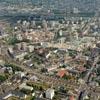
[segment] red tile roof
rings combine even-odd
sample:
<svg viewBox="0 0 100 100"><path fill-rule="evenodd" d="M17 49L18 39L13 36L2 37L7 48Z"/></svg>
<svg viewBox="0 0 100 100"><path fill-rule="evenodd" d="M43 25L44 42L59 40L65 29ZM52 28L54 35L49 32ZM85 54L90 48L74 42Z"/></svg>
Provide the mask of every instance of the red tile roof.
<svg viewBox="0 0 100 100"><path fill-rule="evenodd" d="M79 69L78 70L82 72L87 70L86 69L85 67L79 67Z"/></svg>
<svg viewBox="0 0 100 100"><path fill-rule="evenodd" d="M57 74L57 76L62 77L66 74L67 74L67 71L65 70L59 70Z"/></svg>
<svg viewBox="0 0 100 100"><path fill-rule="evenodd" d="M69 99L70 100L75 100L74 96L70 96Z"/></svg>

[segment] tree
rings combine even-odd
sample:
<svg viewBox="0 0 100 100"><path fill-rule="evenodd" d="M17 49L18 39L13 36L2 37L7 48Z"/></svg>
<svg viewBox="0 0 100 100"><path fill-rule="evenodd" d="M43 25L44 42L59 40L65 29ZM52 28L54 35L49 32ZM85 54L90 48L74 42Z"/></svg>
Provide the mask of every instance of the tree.
<svg viewBox="0 0 100 100"><path fill-rule="evenodd" d="M30 56L29 55L26 55L25 54L24 59L29 60L30 58Z"/></svg>
<svg viewBox="0 0 100 100"><path fill-rule="evenodd" d="M47 69L46 68L42 68L41 71L42 73L46 73L47 71Z"/></svg>
<svg viewBox="0 0 100 100"><path fill-rule="evenodd" d="M11 67L15 73L15 71L23 71L23 69L18 66L17 66L13 64L7 64L9 63L5 64L5 67Z"/></svg>
<svg viewBox="0 0 100 100"><path fill-rule="evenodd" d="M100 73L100 67L98 68L97 69L97 74L99 77Z"/></svg>
<svg viewBox="0 0 100 100"><path fill-rule="evenodd" d="M35 100L35 96L34 96L29 100Z"/></svg>
<svg viewBox="0 0 100 100"><path fill-rule="evenodd" d="M16 45L14 44L21 42L16 38L15 34L14 36L9 37L7 41L8 43L8 44L12 45Z"/></svg>
<svg viewBox="0 0 100 100"><path fill-rule="evenodd" d="M6 76L0 75L0 82L3 82L7 79Z"/></svg>

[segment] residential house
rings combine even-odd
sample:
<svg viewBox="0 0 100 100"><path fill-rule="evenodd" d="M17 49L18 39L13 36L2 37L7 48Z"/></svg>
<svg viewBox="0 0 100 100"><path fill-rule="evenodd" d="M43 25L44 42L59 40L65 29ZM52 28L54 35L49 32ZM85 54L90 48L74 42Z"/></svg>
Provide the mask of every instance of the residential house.
<svg viewBox="0 0 100 100"><path fill-rule="evenodd" d="M31 52L35 51L34 50L34 46L33 45L29 45L28 47L28 51Z"/></svg>
<svg viewBox="0 0 100 100"><path fill-rule="evenodd" d="M12 54L14 53L14 50L12 46L11 45L8 49L9 53Z"/></svg>
<svg viewBox="0 0 100 100"><path fill-rule="evenodd" d="M62 69L64 70L59 70L57 74L57 76L61 78L65 75L69 75L68 74L67 70L66 70Z"/></svg>
<svg viewBox="0 0 100 100"><path fill-rule="evenodd" d="M20 52L16 54L14 54L14 58L19 61L23 60L25 55L28 53L26 52Z"/></svg>
<svg viewBox="0 0 100 100"><path fill-rule="evenodd" d="M18 40L22 41L23 39L22 35L21 34L17 34L16 37Z"/></svg>
<svg viewBox="0 0 100 100"><path fill-rule="evenodd" d="M5 67L1 68L3 67L0 67L0 74L3 74L5 72L6 68Z"/></svg>
<svg viewBox="0 0 100 100"><path fill-rule="evenodd" d="M0 59L0 65L4 65L5 61L4 61Z"/></svg>
<svg viewBox="0 0 100 100"><path fill-rule="evenodd" d="M15 74L20 75L21 78L25 76L25 73L20 71L16 71Z"/></svg>
<svg viewBox="0 0 100 100"><path fill-rule="evenodd" d="M74 96L72 94L70 97L69 95L69 100L76 100Z"/></svg>
<svg viewBox="0 0 100 100"><path fill-rule="evenodd" d="M30 77L30 80L33 81L37 81L38 79L38 77L34 75L35 76Z"/></svg>
<svg viewBox="0 0 100 100"><path fill-rule="evenodd" d="M46 90L46 98L51 99L52 100L55 94L54 91L54 89L50 89Z"/></svg>
<svg viewBox="0 0 100 100"><path fill-rule="evenodd" d="M12 74L13 72L13 71L12 67L8 67L6 68L8 72L8 73Z"/></svg>
<svg viewBox="0 0 100 100"><path fill-rule="evenodd" d="M46 68L47 70L47 72L53 71L57 69L59 67L57 66L54 66Z"/></svg>

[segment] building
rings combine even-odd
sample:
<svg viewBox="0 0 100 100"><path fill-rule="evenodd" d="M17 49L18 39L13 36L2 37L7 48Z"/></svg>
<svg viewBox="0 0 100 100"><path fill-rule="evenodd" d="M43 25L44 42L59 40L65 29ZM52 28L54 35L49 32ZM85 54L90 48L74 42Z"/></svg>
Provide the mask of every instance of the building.
<svg viewBox="0 0 100 100"><path fill-rule="evenodd" d="M20 76L21 78L25 76L25 73L20 71L16 71L15 74Z"/></svg>
<svg viewBox="0 0 100 100"><path fill-rule="evenodd" d="M14 53L13 47L11 45L8 49L9 53L12 54Z"/></svg>
<svg viewBox="0 0 100 100"><path fill-rule="evenodd" d="M33 52L34 50L34 46L33 45L29 45L28 48L29 52Z"/></svg>
<svg viewBox="0 0 100 100"><path fill-rule="evenodd" d="M33 87L29 86L26 85L26 83L22 83L19 87L21 89L23 89L31 91L33 90Z"/></svg>
<svg viewBox="0 0 100 100"><path fill-rule="evenodd" d="M46 68L47 72L54 71L59 67L57 66L53 65L55 66L53 66Z"/></svg>
<svg viewBox="0 0 100 100"><path fill-rule="evenodd" d="M76 100L74 96L72 94L70 97L69 95L69 100Z"/></svg>
<svg viewBox="0 0 100 100"><path fill-rule="evenodd" d="M5 60L4 62L1 58L0 61L0 65L4 65L5 64Z"/></svg>
<svg viewBox="0 0 100 100"><path fill-rule="evenodd" d="M47 90L46 91L46 98L51 99L52 100L54 96L54 89L49 89Z"/></svg>
<svg viewBox="0 0 100 100"><path fill-rule="evenodd" d="M7 100L11 97L17 97L21 99L25 99L27 96L27 95L19 91L10 91L8 92L1 96L3 97L0 97L0 100Z"/></svg>
<svg viewBox="0 0 100 100"><path fill-rule="evenodd" d="M6 69L5 67L1 68L3 67L0 67L0 74L4 74L4 73Z"/></svg>
<svg viewBox="0 0 100 100"><path fill-rule="evenodd" d="M23 40L23 38L21 34L17 34L16 38L21 41Z"/></svg>
<svg viewBox="0 0 100 100"><path fill-rule="evenodd" d="M63 76L68 74L69 73L65 70L59 70L57 74L58 77L62 78Z"/></svg>
<svg viewBox="0 0 100 100"><path fill-rule="evenodd" d="M27 52L19 52L14 55L15 59L19 61L23 60L25 55L27 55Z"/></svg>

